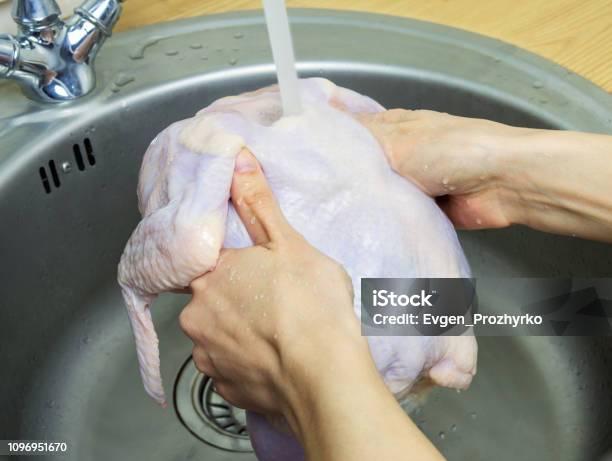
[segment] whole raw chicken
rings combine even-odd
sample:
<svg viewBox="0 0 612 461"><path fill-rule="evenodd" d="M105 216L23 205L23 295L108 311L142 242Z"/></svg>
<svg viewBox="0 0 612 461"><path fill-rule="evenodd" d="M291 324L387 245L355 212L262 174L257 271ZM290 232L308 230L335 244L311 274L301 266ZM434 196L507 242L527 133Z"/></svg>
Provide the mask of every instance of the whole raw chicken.
<svg viewBox="0 0 612 461"><path fill-rule="evenodd" d="M277 86L218 100L192 118L172 124L154 140L144 156L138 188L139 207L143 218L131 236L119 264L119 280L136 341L140 370L146 391L160 404L165 405L166 399L162 385L157 337L149 310L153 299L161 292L186 287L195 278L214 268L221 247L246 247L252 243L240 219L228 201L236 154L245 146L257 157L288 221L314 246L343 265L353 279L355 292L355 311L359 315L360 277L468 277L470 272L453 227L434 201L409 182L392 171L377 140L346 112L375 112L384 110L376 101L322 79L300 80L303 111L299 116L281 117L281 103ZM468 387L476 370L476 343L473 335L429 337L369 337L369 345L376 364L387 386L399 397L405 397L417 381L461 389ZM276 432L262 417L250 415L249 431L259 459L266 461L301 459L300 448L291 437Z"/></svg>

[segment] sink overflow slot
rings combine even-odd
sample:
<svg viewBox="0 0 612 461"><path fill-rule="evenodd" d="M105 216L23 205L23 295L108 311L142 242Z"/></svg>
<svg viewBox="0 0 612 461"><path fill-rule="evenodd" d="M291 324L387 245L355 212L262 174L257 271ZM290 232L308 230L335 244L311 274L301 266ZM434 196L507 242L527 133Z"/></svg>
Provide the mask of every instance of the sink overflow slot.
<svg viewBox="0 0 612 461"><path fill-rule="evenodd" d="M73 152L75 161L79 171L85 171L87 164L93 167L96 163L96 158L94 154L93 144L89 138L84 138L82 143L84 148L83 150L80 144L73 144ZM52 187L57 188L61 187L61 182L55 162L53 159L48 161L47 165L44 165L39 168L39 174L44 191L48 194L52 192ZM64 173L68 173L71 170L69 162L61 162L61 168Z"/></svg>

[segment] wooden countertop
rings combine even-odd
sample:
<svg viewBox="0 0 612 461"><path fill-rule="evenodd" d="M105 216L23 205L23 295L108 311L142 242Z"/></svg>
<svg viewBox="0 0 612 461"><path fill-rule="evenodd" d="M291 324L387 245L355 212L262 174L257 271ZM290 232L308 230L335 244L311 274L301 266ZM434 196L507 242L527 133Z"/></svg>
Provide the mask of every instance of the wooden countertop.
<svg viewBox="0 0 612 461"><path fill-rule="evenodd" d="M500 39L531 51L558 63L598 84L606 90L612 93L612 0L370 0L285 0L288 7L332 8L373 12L415 18L457 27ZM117 30L123 30L159 22L205 14L261 8L261 0L127 0Z"/></svg>

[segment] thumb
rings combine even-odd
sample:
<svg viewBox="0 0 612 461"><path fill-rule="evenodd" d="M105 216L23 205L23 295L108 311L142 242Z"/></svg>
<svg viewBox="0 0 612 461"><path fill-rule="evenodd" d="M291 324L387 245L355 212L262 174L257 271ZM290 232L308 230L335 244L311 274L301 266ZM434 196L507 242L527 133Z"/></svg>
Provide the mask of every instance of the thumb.
<svg viewBox="0 0 612 461"><path fill-rule="evenodd" d="M232 202L250 237L256 245L260 245L281 240L293 230L285 218L267 182L261 167L253 155L247 148L243 148L236 157L234 173L230 192Z"/></svg>

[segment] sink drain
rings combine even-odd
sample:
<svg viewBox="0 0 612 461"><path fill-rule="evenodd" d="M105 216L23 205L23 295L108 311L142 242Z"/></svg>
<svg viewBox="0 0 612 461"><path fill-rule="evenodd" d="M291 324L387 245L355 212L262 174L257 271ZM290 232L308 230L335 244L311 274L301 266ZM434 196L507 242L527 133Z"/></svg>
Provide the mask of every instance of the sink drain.
<svg viewBox="0 0 612 461"><path fill-rule="evenodd" d="M247 431L245 411L233 406L217 393L212 379L198 371L191 357L182 367L175 383L174 398L175 407L180 420L189 431L201 440L213 446L227 450L241 452L248 452L253 451Z"/></svg>

